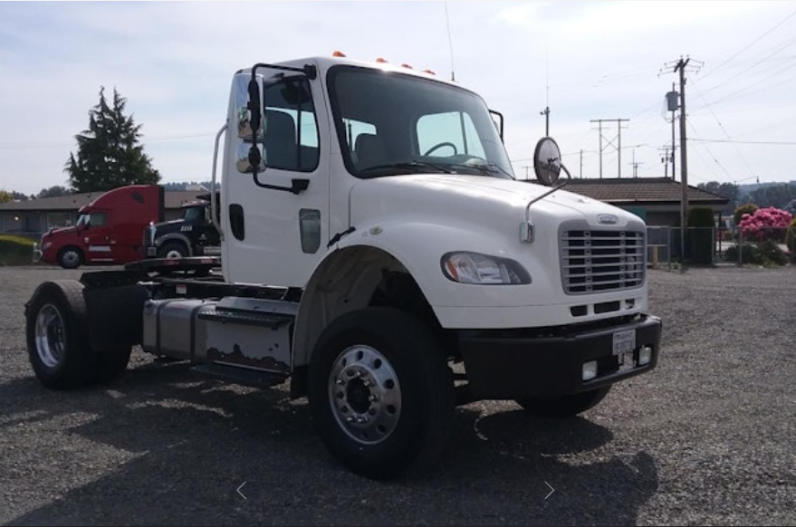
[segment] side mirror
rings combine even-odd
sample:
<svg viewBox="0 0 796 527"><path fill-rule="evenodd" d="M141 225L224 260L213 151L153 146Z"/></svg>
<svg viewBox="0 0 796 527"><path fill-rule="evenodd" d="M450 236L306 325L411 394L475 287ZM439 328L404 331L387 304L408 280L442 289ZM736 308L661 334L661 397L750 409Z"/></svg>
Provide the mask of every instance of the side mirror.
<svg viewBox="0 0 796 527"><path fill-rule="evenodd" d="M561 152L556 142L552 138L546 137L537 142L534 154L534 169L536 177L546 186L554 186L558 181L562 167L561 160Z"/></svg>

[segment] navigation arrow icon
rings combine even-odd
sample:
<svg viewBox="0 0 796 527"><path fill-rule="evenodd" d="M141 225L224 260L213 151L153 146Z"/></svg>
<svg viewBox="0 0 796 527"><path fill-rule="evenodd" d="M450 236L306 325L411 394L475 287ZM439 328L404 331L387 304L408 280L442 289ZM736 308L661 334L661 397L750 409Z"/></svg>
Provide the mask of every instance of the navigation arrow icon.
<svg viewBox="0 0 796 527"><path fill-rule="evenodd" d="M247 499L245 495L244 496L240 489L247 483L245 481L244 483L240 485L237 489L237 492L245 499Z"/></svg>
<svg viewBox="0 0 796 527"><path fill-rule="evenodd" d="M551 495L555 492L555 490L550 484L545 481L545 483L551 490L551 491L544 499L546 500Z"/></svg>

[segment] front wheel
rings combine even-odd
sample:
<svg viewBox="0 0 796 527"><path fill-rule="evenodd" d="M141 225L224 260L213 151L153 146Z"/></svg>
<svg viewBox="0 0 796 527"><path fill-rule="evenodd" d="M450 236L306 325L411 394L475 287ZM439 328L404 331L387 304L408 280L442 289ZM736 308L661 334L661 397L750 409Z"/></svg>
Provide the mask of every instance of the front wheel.
<svg viewBox="0 0 796 527"><path fill-rule="evenodd" d="M410 467L428 468L437 461L446 443L455 405L452 375L433 335L420 321L408 314L392 308L366 308L342 316L332 322L320 337L313 354L309 371L309 403L315 427L326 447L339 462L354 473L373 479L384 479L397 475Z"/></svg>
<svg viewBox="0 0 796 527"><path fill-rule="evenodd" d="M176 258L183 258L188 256L188 251L184 244L179 242L167 242L159 249L157 253L159 258L173 259Z"/></svg>
<svg viewBox="0 0 796 527"><path fill-rule="evenodd" d="M77 247L66 247L60 251L57 257L57 261L58 265L65 269L77 269L83 262L83 254Z"/></svg>
<svg viewBox="0 0 796 527"><path fill-rule="evenodd" d="M610 390L611 386L601 388L578 394L554 398L523 398L516 401L528 414L535 417L552 418L567 418L572 417L589 409L595 406L603 400Z"/></svg>

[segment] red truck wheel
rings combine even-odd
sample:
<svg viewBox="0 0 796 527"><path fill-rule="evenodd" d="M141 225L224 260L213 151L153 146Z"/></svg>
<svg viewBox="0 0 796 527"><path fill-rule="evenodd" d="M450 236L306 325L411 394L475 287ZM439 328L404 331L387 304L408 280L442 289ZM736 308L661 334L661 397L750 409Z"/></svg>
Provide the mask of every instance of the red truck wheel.
<svg viewBox="0 0 796 527"><path fill-rule="evenodd" d="M83 262L83 254L81 250L71 245L60 250L57 257L57 262L62 268L69 269L74 269L79 267Z"/></svg>

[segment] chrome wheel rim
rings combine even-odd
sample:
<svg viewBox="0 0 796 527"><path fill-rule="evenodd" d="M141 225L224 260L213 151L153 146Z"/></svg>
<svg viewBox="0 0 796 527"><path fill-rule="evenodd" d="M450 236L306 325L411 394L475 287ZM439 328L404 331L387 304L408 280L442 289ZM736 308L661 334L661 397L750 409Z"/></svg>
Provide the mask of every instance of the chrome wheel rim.
<svg viewBox="0 0 796 527"><path fill-rule="evenodd" d="M172 249L167 252L166 257L168 259L172 259L181 258L182 254L177 250Z"/></svg>
<svg viewBox="0 0 796 527"><path fill-rule="evenodd" d="M332 412L340 427L349 437L362 444L377 444L387 439L394 431L400 418L402 394L398 378L391 364L378 350L368 346L358 345L347 348L334 361L329 377L328 390Z"/></svg>
<svg viewBox="0 0 796 527"><path fill-rule="evenodd" d="M69 250L64 253L62 258L64 263L68 266L76 266L79 262L80 258L78 253L73 250Z"/></svg>
<svg viewBox="0 0 796 527"><path fill-rule="evenodd" d="M66 333L64 321L61 315L57 308L51 304L47 304L42 307L37 316L35 327L35 340L36 350L39 358L44 365L49 368L53 368L57 366L63 358L66 347Z"/></svg>

